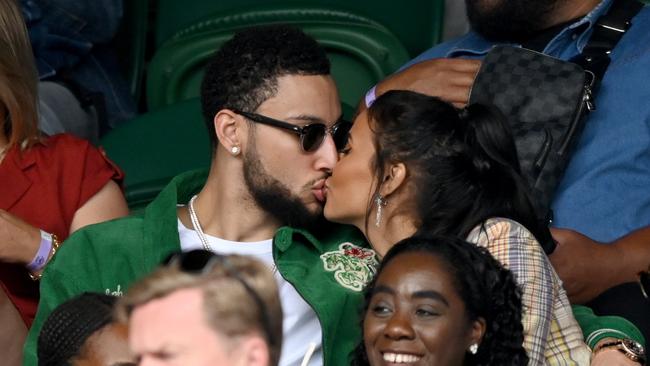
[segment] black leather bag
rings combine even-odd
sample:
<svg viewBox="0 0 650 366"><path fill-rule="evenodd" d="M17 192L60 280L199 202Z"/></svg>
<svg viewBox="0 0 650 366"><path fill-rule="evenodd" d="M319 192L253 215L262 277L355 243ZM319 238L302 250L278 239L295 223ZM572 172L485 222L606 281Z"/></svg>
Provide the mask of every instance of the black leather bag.
<svg viewBox="0 0 650 366"><path fill-rule="evenodd" d="M593 74L574 63L560 60L531 50L509 46L496 46L486 56L478 73L470 94L470 103L490 104L499 108L507 118L515 139L522 173L529 185L537 215L541 219L546 220L550 219L550 203L585 123L585 114L593 108L591 92L591 87L594 79Z"/></svg>

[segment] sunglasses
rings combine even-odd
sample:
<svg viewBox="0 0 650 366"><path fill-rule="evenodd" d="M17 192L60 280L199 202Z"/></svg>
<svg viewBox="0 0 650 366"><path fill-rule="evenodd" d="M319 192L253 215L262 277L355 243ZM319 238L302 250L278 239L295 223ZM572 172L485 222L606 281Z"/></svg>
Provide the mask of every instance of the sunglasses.
<svg viewBox="0 0 650 366"><path fill-rule="evenodd" d="M339 121L329 128L324 123L312 123L301 127L290 123L278 120L255 113L246 112L232 108L233 112L255 122L275 127L284 129L299 135L300 139L301 147L304 152L312 152L318 149L324 141L327 134L331 135L334 141L337 151L343 150L346 146L349 134L352 124L348 121L340 119Z"/></svg>
<svg viewBox="0 0 650 366"><path fill-rule="evenodd" d="M229 261L227 256L200 249L173 254L163 263L168 266L177 266L181 271L196 275L203 275L211 272L217 266L222 266L225 270L226 274L240 283L245 290L255 302L261 315L262 324L269 346L275 346L275 340L272 336L269 315L263 301L257 292L247 283L236 268Z"/></svg>
<svg viewBox="0 0 650 366"><path fill-rule="evenodd" d="M646 299L650 299L650 268L646 271L641 272L637 275L639 275L639 283L643 295Z"/></svg>

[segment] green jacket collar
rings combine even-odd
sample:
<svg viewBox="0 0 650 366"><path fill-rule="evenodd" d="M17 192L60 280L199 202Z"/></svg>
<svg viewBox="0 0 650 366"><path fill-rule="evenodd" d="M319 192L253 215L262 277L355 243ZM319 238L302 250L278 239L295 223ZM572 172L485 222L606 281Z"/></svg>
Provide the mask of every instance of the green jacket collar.
<svg viewBox="0 0 650 366"><path fill-rule="evenodd" d="M177 204L187 204L192 196L200 191L207 179L208 171L203 169L184 173L175 177L147 207L144 212L144 234L145 246L148 248L158 248L151 251L158 256L158 262L164 260L169 254L180 250L180 242L178 230Z"/></svg>

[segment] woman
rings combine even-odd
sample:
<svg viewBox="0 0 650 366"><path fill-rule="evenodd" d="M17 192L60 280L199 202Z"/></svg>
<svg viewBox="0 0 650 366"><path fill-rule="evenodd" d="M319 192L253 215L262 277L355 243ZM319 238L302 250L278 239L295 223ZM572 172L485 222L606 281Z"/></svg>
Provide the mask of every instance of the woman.
<svg viewBox="0 0 650 366"><path fill-rule="evenodd" d="M37 81L31 48L23 20L19 9L14 1L0 1L0 283L6 296L17 310L25 327L29 327L35 315L38 299L38 277L62 241L71 233L86 225L126 215L128 209L119 185L123 175L101 152L86 142L67 135L44 137L39 134L37 126ZM20 337L25 329L15 329L12 333ZM0 318L15 316L7 312L3 312ZM0 350L5 348L0 343Z"/></svg>
<svg viewBox="0 0 650 366"><path fill-rule="evenodd" d="M44 324L38 340L38 360L40 366L136 366L135 357L131 354L128 344L128 329L126 325L113 321L113 308L118 298L109 295L93 293L84 293L59 305L50 315Z"/></svg>
<svg viewBox="0 0 650 366"><path fill-rule="evenodd" d="M509 128L496 111L480 105L474 105L460 111L439 99L408 91L391 91L378 98L372 106L358 116L350 134L350 140L331 176L325 183L328 190L325 216L330 220L354 225L361 230L381 257L393 244L416 233L453 235L487 248L494 257L513 272L523 291L525 348L532 364L589 364L590 355L559 279L537 240L549 234L537 225L524 182L520 176L516 150Z"/></svg>
<svg viewBox="0 0 650 366"><path fill-rule="evenodd" d="M485 249L452 237L437 237L415 236L402 241L391 249L385 257L374 281L368 288L363 320L364 343L358 353L358 364L375 366L384 365L390 362L402 362L414 365L458 366L463 365L490 365L511 366L527 365L528 359L522 345L523 340L521 295L511 272L503 268Z"/></svg>

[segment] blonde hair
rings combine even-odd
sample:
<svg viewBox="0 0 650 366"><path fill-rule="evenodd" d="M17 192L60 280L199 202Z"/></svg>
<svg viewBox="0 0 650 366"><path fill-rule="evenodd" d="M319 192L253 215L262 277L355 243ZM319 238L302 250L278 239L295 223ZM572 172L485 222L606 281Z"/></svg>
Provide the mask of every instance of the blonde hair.
<svg viewBox="0 0 650 366"><path fill-rule="evenodd" d="M250 257L235 255L226 256L229 266L216 264L209 273L198 275L182 271L174 264L161 268L134 284L116 306L117 320L127 323L134 309L153 300L161 298L181 289L196 288L203 292L203 310L209 325L217 332L232 337L242 336L256 332L266 336L263 311L260 306L240 281L231 275L233 269L259 297L266 310L270 330L268 335L274 342L269 345L270 365L278 365L282 342L282 310L277 285L272 273L264 264Z"/></svg>
<svg viewBox="0 0 650 366"><path fill-rule="evenodd" d="M20 8L15 0L0 0L0 116L4 114L5 118L0 120L0 132L9 140L9 147L17 145L24 149L38 141L37 88L38 79L31 46L26 27Z"/></svg>

